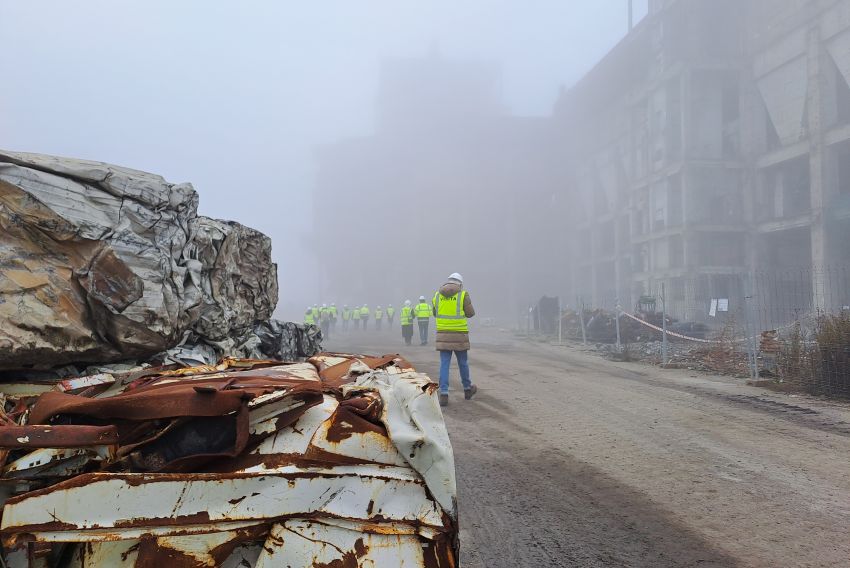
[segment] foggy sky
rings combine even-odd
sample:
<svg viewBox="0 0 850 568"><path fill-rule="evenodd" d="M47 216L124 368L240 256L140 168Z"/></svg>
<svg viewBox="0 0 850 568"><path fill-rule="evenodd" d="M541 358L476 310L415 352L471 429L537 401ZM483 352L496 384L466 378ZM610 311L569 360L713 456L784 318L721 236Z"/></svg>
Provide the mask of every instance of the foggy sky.
<svg viewBox="0 0 850 568"><path fill-rule="evenodd" d="M374 0L221 2L158 0L133 1L105 0L0 0L0 72L4 85L0 92L0 148L100 160L157 173L174 182L191 181L199 192L201 214L240 221L271 235L279 271L282 308L315 302L315 265L308 246L312 222L311 196L315 146L372 131L379 66L387 58L420 56L436 48L446 58L481 59L501 65L504 99L509 112L520 115L548 115L561 85L570 86L617 42L626 31L626 0L462 0L382 1ZM635 0L638 17L645 13L645 0ZM301 308L280 315L300 319Z"/></svg>

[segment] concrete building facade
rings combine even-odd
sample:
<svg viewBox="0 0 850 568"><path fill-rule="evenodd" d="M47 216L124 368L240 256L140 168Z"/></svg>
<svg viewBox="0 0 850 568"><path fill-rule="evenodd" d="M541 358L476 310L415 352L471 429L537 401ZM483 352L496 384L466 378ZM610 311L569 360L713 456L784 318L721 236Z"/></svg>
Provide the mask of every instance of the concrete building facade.
<svg viewBox="0 0 850 568"><path fill-rule="evenodd" d="M577 84L561 96L553 116L571 167L565 190L576 205L564 220L570 239L568 296L579 296L592 305L632 307L641 295L656 292L663 281L671 311L684 320L701 320L708 297L740 298L745 294L742 273L804 266L811 275L810 294L818 295L820 268L848 260L847 203L850 187L850 2L839 0L659 0L651 3L650 14Z"/></svg>
<svg viewBox="0 0 850 568"><path fill-rule="evenodd" d="M511 322L519 306L551 290L565 279L565 264L557 262L557 244L552 238L559 221L551 205L562 175L554 175L555 144L549 119L512 117L502 108L499 69L484 62L451 60L434 54L420 58L387 61L384 65L378 95L375 132L369 136L341 141L318 149L318 174L314 195L320 265L321 297L341 304L399 302L433 294L447 275L458 270L465 276L480 316Z"/></svg>

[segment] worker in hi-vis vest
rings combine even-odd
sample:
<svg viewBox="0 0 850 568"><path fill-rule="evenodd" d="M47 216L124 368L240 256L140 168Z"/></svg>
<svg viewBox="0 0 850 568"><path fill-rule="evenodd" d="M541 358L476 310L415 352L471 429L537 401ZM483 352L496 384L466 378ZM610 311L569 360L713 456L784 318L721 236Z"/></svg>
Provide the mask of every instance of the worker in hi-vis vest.
<svg viewBox="0 0 850 568"><path fill-rule="evenodd" d="M335 303L331 303L329 309L331 320L330 324L332 329L336 331L337 322L338 318L338 310Z"/></svg>
<svg viewBox="0 0 850 568"><path fill-rule="evenodd" d="M313 312L312 307L308 306L304 317L304 323L308 325L313 325L315 324L315 320L313 316Z"/></svg>
<svg viewBox="0 0 850 568"><path fill-rule="evenodd" d="M382 307L378 304L375 311L375 316L376 330L381 331L384 313Z"/></svg>
<svg viewBox="0 0 850 568"><path fill-rule="evenodd" d="M392 328L394 324L394 320L395 310L391 303L389 304L386 309L386 314L388 322L388 328Z"/></svg>
<svg viewBox="0 0 850 568"><path fill-rule="evenodd" d="M456 357L466 400L470 400L477 391L477 387L471 382L468 361L468 352L470 348L468 319L476 315L469 295L463 288L463 277L458 273L453 273L435 294L432 301L433 311L436 321L436 348L440 354L440 406L447 406L449 401L449 373L453 352Z"/></svg>
<svg viewBox="0 0 850 568"><path fill-rule="evenodd" d="M364 304L360 310L361 321L364 331L367 330L368 324L371 314L371 312L367 304Z"/></svg>
<svg viewBox="0 0 850 568"><path fill-rule="evenodd" d="M323 339L328 340L330 337L331 317L331 313L329 308L326 304L322 304L320 311L319 320L320 328L322 332Z"/></svg>
<svg viewBox="0 0 850 568"><path fill-rule="evenodd" d="M359 330L360 326L361 318L360 306L355 306L352 310L352 319L354 326L354 330Z"/></svg>
<svg viewBox="0 0 850 568"><path fill-rule="evenodd" d="M414 309L414 314L417 320L419 328L420 340L420 345L427 345L428 339L428 330L430 318L432 314L432 308L426 301L425 296L420 296L419 302Z"/></svg>
<svg viewBox="0 0 850 568"><path fill-rule="evenodd" d="M348 331L349 323L351 319L351 311L346 304L344 305L342 311L342 327L343 331Z"/></svg>
<svg viewBox="0 0 850 568"><path fill-rule="evenodd" d="M410 300L406 300L400 312L400 320L402 335L406 345L411 345L413 334L413 318L414 320L412 304Z"/></svg>

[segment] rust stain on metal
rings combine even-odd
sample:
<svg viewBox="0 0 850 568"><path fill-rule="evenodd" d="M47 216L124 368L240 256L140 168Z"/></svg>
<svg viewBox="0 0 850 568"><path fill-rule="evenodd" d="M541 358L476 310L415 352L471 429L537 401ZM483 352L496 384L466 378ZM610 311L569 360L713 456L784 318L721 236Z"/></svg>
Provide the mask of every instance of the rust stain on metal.
<svg viewBox="0 0 850 568"><path fill-rule="evenodd" d="M118 432L116 427L111 425L105 426L32 425L28 426L17 426L1 425L0 430L0 448L10 449L31 448L73 448L103 445L112 445L118 443Z"/></svg>

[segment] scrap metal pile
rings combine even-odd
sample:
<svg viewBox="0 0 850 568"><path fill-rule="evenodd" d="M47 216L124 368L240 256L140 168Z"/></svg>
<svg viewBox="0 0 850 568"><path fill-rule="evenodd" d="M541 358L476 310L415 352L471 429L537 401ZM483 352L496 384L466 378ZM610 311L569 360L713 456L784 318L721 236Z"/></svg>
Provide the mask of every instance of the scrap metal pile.
<svg viewBox="0 0 850 568"><path fill-rule="evenodd" d="M277 267L271 260L271 241L266 235L235 222L212 219L197 215L198 195L190 184L172 184L157 175L103 163L43 155L0 151L0 369L48 369L71 363L101 364L127 360L146 361L157 355L189 363L213 363L223 356L288 359L316 353L317 332L271 320L278 298Z"/></svg>
<svg viewBox="0 0 850 568"><path fill-rule="evenodd" d="M436 396L436 385L398 356L375 357L323 354L302 363L228 359L215 366L146 370L117 376L104 374L66 380L53 384L5 384L0 428L3 504L1 532L5 566L105 567L120 566L342 567L457 566L456 494L452 451Z"/></svg>
<svg viewBox="0 0 850 568"><path fill-rule="evenodd" d="M103 163L0 151L0 506L2 510L0 567L257 567L458 566L457 522L453 455L432 381L396 356L319 355L321 335L316 327L271 320L278 299L277 268L271 260L271 240L254 229L197 215L198 196L189 184L171 184L158 176Z"/></svg>

